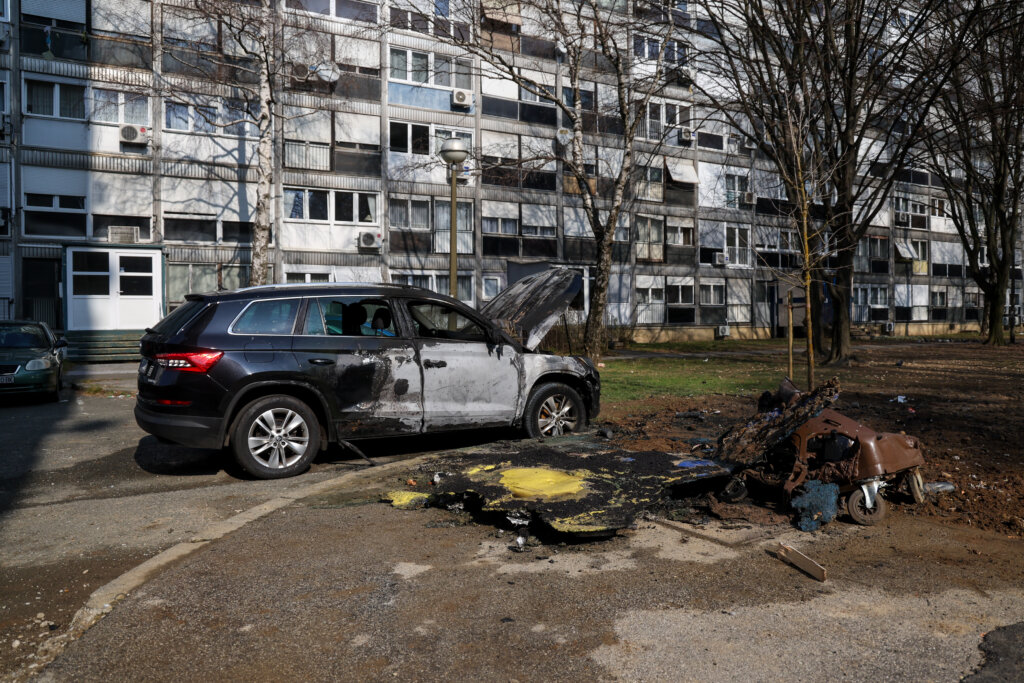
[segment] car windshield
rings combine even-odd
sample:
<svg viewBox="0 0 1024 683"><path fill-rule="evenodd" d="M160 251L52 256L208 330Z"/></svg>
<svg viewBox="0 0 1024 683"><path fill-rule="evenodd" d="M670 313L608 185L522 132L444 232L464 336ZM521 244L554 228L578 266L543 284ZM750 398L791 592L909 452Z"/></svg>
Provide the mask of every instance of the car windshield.
<svg viewBox="0 0 1024 683"><path fill-rule="evenodd" d="M0 348L44 348L49 346L46 335L40 326L31 324L0 324Z"/></svg>

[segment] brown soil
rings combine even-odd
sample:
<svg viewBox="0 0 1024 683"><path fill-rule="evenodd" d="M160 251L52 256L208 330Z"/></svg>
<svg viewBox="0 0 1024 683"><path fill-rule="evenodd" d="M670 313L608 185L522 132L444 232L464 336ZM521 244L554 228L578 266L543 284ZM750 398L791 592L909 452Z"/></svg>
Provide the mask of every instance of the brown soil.
<svg viewBox="0 0 1024 683"><path fill-rule="evenodd" d="M1020 538L1024 535L1024 431L1021 407L1024 400L1024 345L998 349L975 343L931 343L923 344L881 344L857 346L855 358L840 368L820 367L816 370L819 381L833 375L840 376L842 391L835 408L879 432L905 432L921 439L925 447L924 481L951 481L957 492L940 495L935 502L915 506L898 494L889 497L899 513L933 518L945 524L972 526ZM693 398L664 396L608 406L601 419L614 430L616 445L635 450L689 451L694 438L716 440L729 426L756 413L756 396L715 395ZM906 402L896 401L901 394Z"/></svg>

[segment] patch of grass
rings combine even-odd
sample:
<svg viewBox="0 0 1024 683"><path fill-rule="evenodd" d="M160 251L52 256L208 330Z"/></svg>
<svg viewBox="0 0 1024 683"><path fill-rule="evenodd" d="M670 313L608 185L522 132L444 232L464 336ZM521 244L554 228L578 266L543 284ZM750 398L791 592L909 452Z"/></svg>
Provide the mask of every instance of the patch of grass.
<svg viewBox="0 0 1024 683"><path fill-rule="evenodd" d="M601 369L602 403L643 399L656 396L694 396L708 394L749 394L775 388L785 375L785 360L772 357L741 357L731 358L711 357L707 359L649 358L630 360L617 360L612 357L605 359L606 367Z"/></svg>
<svg viewBox="0 0 1024 683"><path fill-rule="evenodd" d="M626 348L630 350L647 351L661 351L682 353L733 352L785 349L786 339L771 338L773 339L752 340L730 339L695 341L660 342L641 344L630 344ZM794 347L799 348L805 342L801 339L797 339Z"/></svg>

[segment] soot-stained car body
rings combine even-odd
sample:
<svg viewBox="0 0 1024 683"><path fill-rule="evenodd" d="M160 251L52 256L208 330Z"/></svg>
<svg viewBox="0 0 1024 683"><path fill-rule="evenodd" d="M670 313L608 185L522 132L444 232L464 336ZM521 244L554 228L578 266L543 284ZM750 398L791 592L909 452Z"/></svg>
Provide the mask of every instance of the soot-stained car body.
<svg viewBox="0 0 1024 683"><path fill-rule="evenodd" d="M413 287L372 284L338 284L270 286L188 297L187 301L142 338L136 420L143 429L159 437L188 446L214 448L230 445L241 466L255 476L267 478L290 476L306 469L318 450L329 442L483 427L520 426L533 436L552 436L579 429L599 411L600 386L598 373L589 359L536 352L537 345L582 288L578 272L554 268L516 283L478 312L449 297Z"/></svg>

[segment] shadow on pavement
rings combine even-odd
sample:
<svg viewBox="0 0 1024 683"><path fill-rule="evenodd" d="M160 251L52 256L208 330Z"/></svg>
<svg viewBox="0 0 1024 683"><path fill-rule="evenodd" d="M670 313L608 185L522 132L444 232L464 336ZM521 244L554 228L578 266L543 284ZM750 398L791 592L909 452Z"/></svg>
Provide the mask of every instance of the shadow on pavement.
<svg viewBox="0 0 1024 683"><path fill-rule="evenodd" d="M0 515L13 508L23 488L27 485L32 472L42 457L41 445L44 439L61 428L61 423L71 414L74 395L70 389L65 388L61 393L61 401L52 403L45 395L13 394L0 396L0 433L7 435L5 452L0 464Z"/></svg>
<svg viewBox="0 0 1024 683"><path fill-rule="evenodd" d="M159 441L156 437L146 436L140 440L133 457L138 466L146 472L157 475L188 476L213 476L224 470L233 476L241 477L240 471L236 472L230 466L230 460L224 451L204 449L197 449Z"/></svg>

